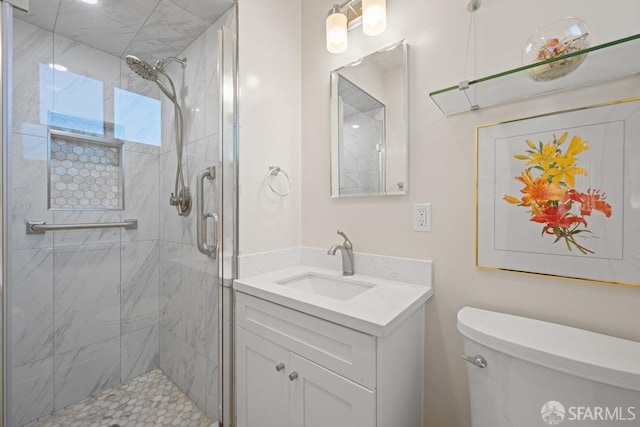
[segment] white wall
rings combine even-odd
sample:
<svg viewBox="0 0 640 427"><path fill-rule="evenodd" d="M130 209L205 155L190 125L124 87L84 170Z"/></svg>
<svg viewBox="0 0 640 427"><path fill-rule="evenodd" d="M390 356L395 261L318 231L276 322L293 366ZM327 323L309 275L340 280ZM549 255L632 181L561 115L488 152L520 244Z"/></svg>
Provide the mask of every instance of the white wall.
<svg viewBox="0 0 640 427"><path fill-rule="evenodd" d="M331 55L325 49L324 20L333 0L304 0L302 18L303 37L302 52L302 242L303 246L328 247L339 240L334 231L340 227L349 234L356 251L435 260L435 295L427 306L425 412L427 425L437 427L469 427L469 410L465 366L459 357L462 352L461 340L455 326L456 311L468 305L543 319L640 341L640 311L640 289L501 272L479 270L474 267L474 130L476 125L639 95L637 78L446 118L428 97L428 92L462 81L469 23L466 1L388 0L388 28L381 36L368 38L358 29L349 33L349 49L342 55ZM409 196L335 200L330 198L329 72L360 57L406 37L410 47L410 159ZM636 0L605 2L575 0L528 2L523 1L485 0L477 16L477 77L520 65L520 55L526 40L536 27L564 16L577 15L589 23L595 44L636 33L640 23L640 3ZM433 233L415 233L411 226L411 206L418 202L433 202Z"/></svg>
<svg viewBox="0 0 640 427"><path fill-rule="evenodd" d="M239 4L239 50L240 94L239 117L240 156L239 171L240 192L239 199L240 210L239 217L240 229L239 246L241 254L249 254L300 245L300 185L301 107L301 0L242 0ZM283 198L274 194L269 190L266 179L269 165L278 165L289 175L292 187L291 195ZM283 184L278 176L273 186Z"/></svg>

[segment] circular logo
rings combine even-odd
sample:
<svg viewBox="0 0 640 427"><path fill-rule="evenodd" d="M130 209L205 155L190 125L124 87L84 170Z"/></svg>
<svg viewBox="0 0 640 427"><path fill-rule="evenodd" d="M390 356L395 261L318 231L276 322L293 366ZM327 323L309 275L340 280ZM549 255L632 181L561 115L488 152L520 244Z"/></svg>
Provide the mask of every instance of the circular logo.
<svg viewBox="0 0 640 427"><path fill-rule="evenodd" d="M542 406L541 412L541 416L544 421L549 425L558 425L564 420L565 416L565 408L563 404L557 401L549 401Z"/></svg>

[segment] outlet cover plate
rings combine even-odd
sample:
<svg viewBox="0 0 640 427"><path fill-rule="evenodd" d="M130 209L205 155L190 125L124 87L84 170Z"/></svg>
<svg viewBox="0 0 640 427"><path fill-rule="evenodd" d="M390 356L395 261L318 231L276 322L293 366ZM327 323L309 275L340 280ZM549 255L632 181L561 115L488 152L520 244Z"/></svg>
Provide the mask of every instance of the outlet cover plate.
<svg viewBox="0 0 640 427"><path fill-rule="evenodd" d="M413 214L413 227L414 231L428 232L431 231L431 222L432 224L431 215L431 203L418 203L414 205Z"/></svg>

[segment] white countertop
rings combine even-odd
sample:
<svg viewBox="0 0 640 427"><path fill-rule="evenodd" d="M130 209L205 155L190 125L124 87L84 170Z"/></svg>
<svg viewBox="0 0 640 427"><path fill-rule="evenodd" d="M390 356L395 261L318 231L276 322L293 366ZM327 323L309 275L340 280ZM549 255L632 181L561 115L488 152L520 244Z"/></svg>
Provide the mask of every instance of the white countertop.
<svg viewBox="0 0 640 427"><path fill-rule="evenodd" d="M432 287L389 280L357 274L348 278L374 285L374 287L348 300L339 300L284 286L274 282L307 273L314 273L341 278L341 271L301 265L233 281L235 290L314 316L372 335L382 337L387 335L398 325L432 296L433 292Z"/></svg>

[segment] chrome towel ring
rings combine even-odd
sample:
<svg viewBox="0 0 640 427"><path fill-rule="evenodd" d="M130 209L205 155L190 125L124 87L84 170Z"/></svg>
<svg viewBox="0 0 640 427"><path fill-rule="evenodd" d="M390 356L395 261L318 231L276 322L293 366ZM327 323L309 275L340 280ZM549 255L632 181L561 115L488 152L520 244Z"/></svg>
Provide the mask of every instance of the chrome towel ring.
<svg viewBox="0 0 640 427"><path fill-rule="evenodd" d="M267 182L269 187L272 192L279 196L284 197L288 196L291 191L291 186L290 179L287 173L278 166L276 165L270 165L269 170L267 176ZM286 191L282 192L276 190L273 185L273 179L279 175L279 174L283 174L286 179L287 184L288 188Z"/></svg>

